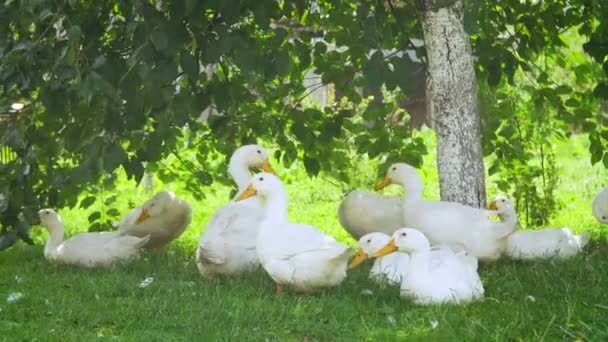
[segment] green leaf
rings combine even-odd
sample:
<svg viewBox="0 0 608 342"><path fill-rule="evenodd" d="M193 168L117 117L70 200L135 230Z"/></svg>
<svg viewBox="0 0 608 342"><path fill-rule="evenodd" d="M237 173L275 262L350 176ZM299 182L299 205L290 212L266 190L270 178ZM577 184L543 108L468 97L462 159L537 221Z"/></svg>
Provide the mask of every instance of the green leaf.
<svg viewBox="0 0 608 342"><path fill-rule="evenodd" d="M363 67L364 82L368 86L372 88L379 88L383 85L388 68L384 60L384 57L381 51L376 51L367 62Z"/></svg>
<svg viewBox="0 0 608 342"><path fill-rule="evenodd" d="M116 202L117 196L115 195L110 195L112 196L108 196L105 200L104 203L105 205L109 205L115 202Z"/></svg>
<svg viewBox="0 0 608 342"><path fill-rule="evenodd" d="M91 223L95 221L100 219L101 217L101 212L97 211L96 211L91 214L90 214L88 218L88 222Z"/></svg>
<svg viewBox="0 0 608 342"><path fill-rule="evenodd" d="M317 176L320 171L320 165L318 160L307 155L304 158L304 165L307 172L310 176Z"/></svg>
<svg viewBox="0 0 608 342"><path fill-rule="evenodd" d="M593 91L593 95L597 97L604 98L604 99L608 98L608 85L605 83L599 83L594 89Z"/></svg>
<svg viewBox="0 0 608 342"><path fill-rule="evenodd" d="M199 76L199 64L197 58L193 55L189 53L184 51L180 57L180 64L182 68L186 73L191 80L197 80Z"/></svg>
<svg viewBox="0 0 608 342"><path fill-rule="evenodd" d="M275 71L278 76L283 76L287 75L290 71L291 67L291 63L292 61L289 54L288 53L284 51L280 51L276 56L274 60L274 63Z"/></svg>
<svg viewBox="0 0 608 342"><path fill-rule="evenodd" d="M106 215L110 216L111 217L116 217L120 216L120 213L116 208L112 208L106 211Z"/></svg>
<svg viewBox="0 0 608 342"><path fill-rule="evenodd" d="M572 97L565 101L565 105L569 107L578 107L580 104L580 102L576 99Z"/></svg>
<svg viewBox="0 0 608 342"><path fill-rule="evenodd" d="M154 30L150 36L150 39L153 45L158 52L163 51L167 49L168 43L168 39L166 33L160 28L158 28Z"/></svg>
<svg viewBox="0 0 608 342"><path fill-rule="evenodd" d="M111 172L115 170L119 165L125 162L128 158L127 154L122 148L119 143L116 142L111 145L107 147L103 155L103 162L104 168L107 172Z"/></svg>
<svg viewBox="0 0 608 342"><path fill-rule="evenodd" d="M80 208L86 209L90 207L96 200L96 197L94 196L89 196L80 201Z"/></svg>

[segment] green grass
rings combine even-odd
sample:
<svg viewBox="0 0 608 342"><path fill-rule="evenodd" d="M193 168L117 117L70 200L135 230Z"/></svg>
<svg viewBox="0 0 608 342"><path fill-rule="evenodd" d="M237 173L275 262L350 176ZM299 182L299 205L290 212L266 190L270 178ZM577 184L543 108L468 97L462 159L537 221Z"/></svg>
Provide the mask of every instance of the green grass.
<svg viewBox="0 0 608 342"><path fill-rule="evenodd" d="M479 266L487 295L482 301L468 305L422 307L400 298L396 288L380 288L367 279L368 263L351 272L342 286L312 295L287 294L277 299L272 281L261 271L238 278L209 282L201 279L192 260L197 239L212 213L227 201L229 190L226 186L210 187L206 201L195 201L175 185L174 190L193 204L195 211L193 222L182 237L160 253L144 253L138 262L109 269L91 270L46 263L42 254L45 232L35 231L36 246L18 245L0 255L0 340L49 340L76 341L102 339L155 341L180 340L276 340L287 341L396 340L604 340L608 340L608 301L604 291L608 286L608 251L605 232L591 215L590 204L597 189L605 185L606 173L602 166L590 167L585 138L579 137L557 146L562 178L559 189L559 200L564 205L549 226L569 226L575 231L592 230L593 241L583 255L566 262L517 262L506 260ZM338 224L336 213L342 195L337 187L324 178L308 179L297 165L288 170L279 168L279 172L286 181L291 202L290 218L295 221L311 223L348 244L356 244ZM90 210L62 210L69 235L85 230ZM437 178L433 156L427 156L422 173L425 180L427 198L438 198ZM127 210L129 200L136 203L148 196L140 189L133 191L133 184L122 182L119 189L124 196L120 203ZM23 292L23 298L8 304L6 298L13 292ZM148 276L155 279L146 289L138 286ZM370 190L374 182L373 174L362 165L362 173L369 175ZM491 196L495 191L491 177L487 184Z"/></svg>

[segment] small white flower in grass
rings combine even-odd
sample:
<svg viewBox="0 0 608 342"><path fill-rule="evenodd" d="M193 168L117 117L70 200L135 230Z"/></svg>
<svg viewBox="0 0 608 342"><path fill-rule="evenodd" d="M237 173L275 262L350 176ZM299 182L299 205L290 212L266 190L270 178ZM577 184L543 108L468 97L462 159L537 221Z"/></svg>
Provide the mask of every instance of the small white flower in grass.
<svg viewBox="0 0 608 342"><path fill-rule="evenodd" d="M100 300L100 296L96 293L94 297L95 297L96 300Z"/></svg>
<svg viewBox="0 0 608 342"><path fill-rule="evenodd" d="M438 328L439 326L439 322L434 320L430 322L431 324L432 329L434 330Z"/></svg>
<svg viewBox="0 0 608 342"><path fill-rule="evenodd" d="M531 296L532 295L528 295L525 297L525 301L530 302L534 302L536 301L535 297Z"/></svg>
<svg viewBox="0 0 608 342"><path fill-rule="evenodd" d="M10 304L15 302L19 300L23 297L23 294L19 292L14 292L9 294L6 301Z"/></svg>
<svg viewBox="0 0 608 342"><path fill-rule="evenodd" d="M371 296L373 295L373 291L370 289L364 289L361 291L361 295L367 296Z"/></svg>
<svg viewBox="0 0 608 342"><path fill-rule="evenodd" d="M15 281L20 284L21 283L23 282L23 278L21 276L17 275L15 277Z"/></svg>
<svg viewBox="0 0 608 342"><path fill-rule="evenodd" d="M388 315L387 318L389 324L393 326L396 326L397 323L395 317L392 315Z"/></svg>
<svg viewBox="0 0 608 342"><path fill-rule="evenodd" d="M140 288L145 288L149 286L154 280L154 278L152 277L147 277L137 286Z"/></svg>

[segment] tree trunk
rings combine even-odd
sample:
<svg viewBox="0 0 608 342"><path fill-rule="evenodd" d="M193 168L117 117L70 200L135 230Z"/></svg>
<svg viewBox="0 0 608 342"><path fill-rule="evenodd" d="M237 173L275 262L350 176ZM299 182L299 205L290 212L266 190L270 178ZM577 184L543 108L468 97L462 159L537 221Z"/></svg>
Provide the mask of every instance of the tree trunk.
<svg viewBox="0 0 608 342"><path fill-rule="evenodd" d="M432 0L418 0L417 4L423 30L427 55L427 63L430 76L427 85L427 94L432 126L437 138L437 160L442 200L457 202L476 207L484 207L486 202L485 187L485 176L480 131L480 117L475 73L469 38L463 27L463 5L461 0L456 0L451 2Z"/></svg>

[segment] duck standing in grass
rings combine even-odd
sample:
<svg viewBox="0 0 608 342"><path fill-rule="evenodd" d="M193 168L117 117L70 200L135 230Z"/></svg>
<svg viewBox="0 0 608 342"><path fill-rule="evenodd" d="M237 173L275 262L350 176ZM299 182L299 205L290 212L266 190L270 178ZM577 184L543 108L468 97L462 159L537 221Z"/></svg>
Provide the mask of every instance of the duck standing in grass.
<svg viewBox="0 0 608 342"><path fill-rule="evenodd" d="M384 256L376 258L370 271L369 277L378 283L382 284L387 283L391 285L396 285L401 284L403 280L406 276L409 265L409 256L401 252L395 252ZM349 265L350 269L354 268L370 256L377 252L390 242L392 236L379 232L373 232L365 235L359 239L359 249L358 253Z"/></svg>
<svg viewBox="0 0 608 342"><path fill-rule="evenodd" d="M256 240L263 217L263 206L261 200L257 196L238 202L232 201L215 212L200 237L196 253L196 264L200 274L205 278L212 278L219 275L226 276L238 274L256 269L259 265L256 249ZM245 145L235 150L229 161L229 172L239 188L236 197L245 190L251 178L250 168L261 168L265 171L274 173L268 161L268 154L266 149L259 145Z"/></svg>
<svg viewBox="0 0 608 342"><path fill-rule="evenodd" d="M178 238L185 230L192 220L192 209L189 203L179 198L171 191L164 190L157 193L151 198L146 201L140 206L132 210L122 221L118 223L118 230L127 234L139 237L147 236L151 237L145 247L148 248L159 248Z"/></svg>
<svg viewBox="0 0 608 342"><path fill-rule="evenodd" d="M443 201L428 201L423 199L423 185L420 177L415 168L404 163L398 163L390 166L382 182L377 185L376 189L381 189L393 183L402 185L405 189L403 211L405 224L420 231L434 244L440 245L444 244L456 251L465 250L470 254L482 260L490 261L498 259L504 250L506 237L516 229L516 224L511 226L494 221L489 217L497 213L489 210L470 207L459 203Z"/></svg>
<svg viewBox="0 0 608 342"><path fill-rule="evenodd" d="M382 257L397 250L409 254L410 258L407 276L403 280L401 284L401 297L412 297L414 302L421 305L448 303L460 304L469 302L483 297L484 289L477 272L477 259L462 252L457 253L446 247L431 249L429 242L422 232L410 228L401 228L394 233L392 239L381 249L371 257Z"/></svg>
<svg viewBox="0 0 608 342"><path fill-rule="evenodd" d="M139 250L143 246L148 242L150 236L146 236L141 238L124 234L118 231L110 232L98 232L82 233L74 236L67 240L63 241L64 233L64 224L59 214L51 209L43 209L38 212L38 216L34 224L38 224L46 228L49 235L44 251L45 258L52 261L69 264L87 267L109 266L119 262L127 262L136 258Z"/></svg>
<svg viewBox="0 0 608 342"><path fill-rule="evenodd" d="M547 259L551 258L564 259L573 257L582 251L589 240L589 232L586 231L579 235L574 235L568 227L558 229L548 229L517 231L508 236L506 242L505 254L511 258L522 260ZM517 216L516 211L511 201L502 196L497 196L495 200L489 204L489 208L497 211L502 222L508 222L508 224L517 223Z"/></svg>
<svg viewBox="0 0 608 342"><path fill-rule="evenodd" d="M299 292L311 292L326 287L337 286L345 279L348 261L353 254L353 250L310 225L289 222L287 217L288 197L284 186L277 177L269 173L257 173L251 180L247 188L238 196L237 201L243 200L256 195L262 197L265 202L264 216L257 239L256 249L261 265L270 276L276 284L277 294L281 294L285 285Z"/></svg>

